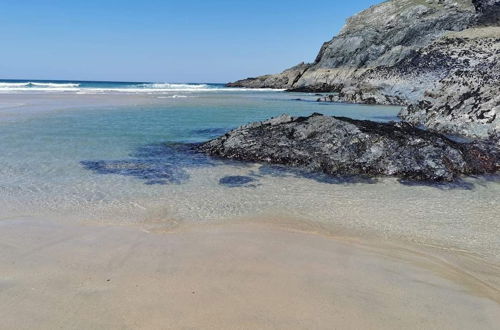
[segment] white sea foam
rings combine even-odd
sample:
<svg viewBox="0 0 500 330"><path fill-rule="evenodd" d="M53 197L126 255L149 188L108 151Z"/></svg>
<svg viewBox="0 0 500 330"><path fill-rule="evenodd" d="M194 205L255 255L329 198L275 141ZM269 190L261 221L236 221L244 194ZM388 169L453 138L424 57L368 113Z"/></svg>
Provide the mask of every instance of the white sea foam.
<svg viewBox="0 0 500 330"><path fill-rule="evenodd" d="M161 99L165 99L170 98L174 99L179 98L187 98L190 96L184 95L172 95L170 96L159 96L156 98Z"/></svg>
<svg viewBox="0 0 500 330"><path fill-rule="evenodd" d="M11 93L29 93L33 92L37 93L48 92L56 93L58 92L84 94L110 94L119 93L142 94L164 94L177 93L171 98L184 97L186 96L178 93L211 92L218 92L222 91L227 92L260 91L273 91L269 89L226 88L220 85L200 84L164 83L139 83L135 84L111 83L100 83L46 82L33 82L29 81L23 82L5 82L0 82L0 93L8 94Z"/></svg>
<svg viewBox="0 0 500 330"><path fill-rule="evenodd" d="M28 83L10 83L0 82L0 88L13 88L22 87L26 87Z"/></svg>
<svg viewBox="0 0 500 330"><path fill-rule="evenodd" d="M192 90L209 89L210 87L209 85L205 84L181 84L161 83L153 83L149 84L145 84L141 85L145 88L160 89L166 89L173 90L171 89L180 90L184 89L187 90Z"/></svg>
<svg viewBox="0 0 500 330"><path fill-rule="evenodd" d="M42 87L51 88L71 88L78 87L81 85L77 83L44 83L30 82L29 84L30 86L39 87L44 88Z"/></svg>
<svg viewBox="0 0 500 330"><path fill-rule="evenodd" d="M142 94L158 94L181 93L189 93L187 94L206 92L210 93L225 92L255 92L259 91L263 92L270 91L282 91L284 90L261 89L232 88L216 87L210 87L208 88L194 88L190 89L184 88L119 88L81 88L78 90L78 94L108 94L119 93ZM176 94L171 96L173 98L186 97L186 95L180 95Z"/></svg>
<svg viewBox="0 0 500 330"><path fill-rule="evenodd" d="M52 88L50 89L59 88L75 88L80 86L80 84L76 83L60 83L38 82L0 82L0 89L21 89L33 87L34 88Z"/></svg>

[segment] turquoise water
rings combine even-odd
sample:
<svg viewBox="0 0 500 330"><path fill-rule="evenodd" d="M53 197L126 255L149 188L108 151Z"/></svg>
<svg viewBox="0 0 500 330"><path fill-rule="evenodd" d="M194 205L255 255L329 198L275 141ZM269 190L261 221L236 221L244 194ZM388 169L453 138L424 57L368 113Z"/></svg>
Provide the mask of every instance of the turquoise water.
<svg viewBox="0 0 500 330"><path fill-rule="evenodd" d="M162 161L171 165L169 159L161 158L162 145L174 143L195 143L205 141L246 123L280 115L285 112L294 115L307 115L313 112L378 120L396 119L398 108L324 104L312 102L315 97L307 94L288 94L280 92L228 91L221 90L217 94L206 92L185 92L182 98L160 98L153 96L156 102L140 105L102 106L75 108L70 107L62 111L43 111L35 115L22 108L17 111L17 115L7 121L0 122L0 159L2 166L0 170L3 196L28 204L38 201L41 208L49 206L57 208L56 200L64 206L65 202L75 202L93 200L102 193L103 199L120 199L120 192L108 191L110 181L114 185L141 184L150 183L139 175L130 175L130 171L141 172L136 169L117 171L117 175L107 177L100 174L99 168L92 167L92 163L103 162L104 166L116 164L120 166L147 166L156 161L159 172L169 170L161 167ZM135 192L129 191L125 195L133 198L134 194L148 196L156 188L141 187ZM191 167L189 156L182 155L184 167ZM149 147L151 154L145 157L134 157ZM66 102L83 103L70 99ZM183 168L176 166L175 170L181 170L185 172ZM149 174L155 177L154 168ZM25 93L26 98L33 97ZM153 153L160 154L160 159ZM78 186L79 192L74 191Z"/></svg>
<svg viewBox="0 0 500 330"><path fill-rule="evenodd" d="M0 142L2 162L14 168L26 168L25 176L38 172L40 176L48 176L43 170L52 171L57 168L71 168L77 166L83 160L108 160L118 158L126 158L140 148L154 143L179 142L191 143L205 141L246 123L265 119L285 113L296 115L308 115L314 112L358 118L384 121L396 118L398 108L390 107L369 107L365 106L322 104L306 101L298 101L293 98L297 95L270 92L264 93L247 92L238 94L233 93L227 94L209 95L199 94L181 99L167 99L156 104L129 106L87 108L45 113L24 118L21 109L17 119L1 123ZM311 97L305 94L304 98Z"/></svg>
<svg viewBox="0 0 500 330"><path fill-rule="evenodd" d="M465 239L472 248L491 251L500 248L496 238L500 232L498 199L500 184L484 178L466 179L465 185L456 187L407 186L394 179L381 179L370 181L343 181L264 165L223 162L194 154L189 150L190 144L205 141L240 125L286 113L293 115L306 115L316 112L326 114L381 121L395 120L399 107L389 107L315 103L316 95L267 91L228 90L212 86L212 90L158 92L145 95L134 92L95 94L22 92L8 94L0 100L0 218L24 217L29 216L74 221L109 223L167 223L183 221L223 221L253 217L289 217L326 223L351 230L373 231L398 237L418 237L424 241L443 241L463 247ZM6 108L10 116L1 116Z"/></svg>

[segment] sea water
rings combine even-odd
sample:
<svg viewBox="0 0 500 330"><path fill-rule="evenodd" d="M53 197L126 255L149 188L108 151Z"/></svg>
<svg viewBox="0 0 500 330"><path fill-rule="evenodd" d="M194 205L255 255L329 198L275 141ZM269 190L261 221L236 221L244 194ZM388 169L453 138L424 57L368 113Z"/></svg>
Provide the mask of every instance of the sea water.
<svg viewBox="0 0 500 330"><path fill-rule="evenodd" d="M184 221L205 222L232 221L253 218L290 218L315 222L350 231L364 232L462 249L490 256L500 253L500 202L500 183L496 177L465 178L457 183L445 185L420 185L403 183L393 178L338 178L265 164L231 162L210 158L194 152L192 146L222 134L241 125L287 113L295 116L308 115L315 112L332 115L386 122L396 120L399 107L353 105L315 102L318 95L267 90L228 89L216 84L191 84L31 81L0 81L0 218L33 217L76 221L121 224L139 223L168 225Z"/></svg>

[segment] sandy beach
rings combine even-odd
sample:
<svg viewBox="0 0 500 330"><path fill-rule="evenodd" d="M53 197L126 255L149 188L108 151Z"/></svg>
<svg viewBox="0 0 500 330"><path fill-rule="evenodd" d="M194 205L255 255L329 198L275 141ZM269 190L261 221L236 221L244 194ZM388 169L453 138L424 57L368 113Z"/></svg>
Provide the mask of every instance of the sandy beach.
<svg viewBox="0 0 500 330"><path fill-rule="evenodd" d="M0 75L0 330L227 329L500 330L500 28L500 0L459 0L259 1L86 1L2 1L2 57Z"/></svg>
<svg viewBox="0 0 500 330"><path fill-rule="evenodd" d="M500 322L500 273L498 231L498 178L471 178L455 186L405 186L392 179L382 179L376 182L330 183L273 171L258 164L246 164L178 168L189 179L178 184L148 185L137 176L95 174L83 169L78 161L100 157L120 159L120 164L136 166L128 154L150 140L141 141L142 129L137 125L137 134L124 141L121 134L149 114L158 129L150 133L153 141L164 141L169 130L178 126L176 119L203 104L230 109L241 103L243 115L249 99L245 96L208 96L169 100L152 95L19 95L5 95L0 106L0 117L4 135L0 187L0 305L1 329L402 329L495 329ZM227 175L256 177L254 186L228 188L218 183ZM296 103L297 112L305 110L309 103ZM368 111L372 109L347 107L345 111ZM188 137L197 125L185 127ZM284 97L277 109L290 102ZM173 114L159 121L160 114ZM148 157L138 163L148 165ZM341 105L331 111L344 111ZM191 160L180 158L186 165Z"/></svg>
<svg viewBox="0 0 500 330"><path fill-rule="evenodd" d="M378 244L314 233L290 224L253 222L211 225L193 225L164 230L138 226L89 226L60 224L46 220L20 219L5 219L0 222L0 270L2 277L0 284L0 313L3 329L139 329L377 329L494 329L500 322L498 272L484 264L475 273L483 272L483 279L457 266L458 255L451 259L423 250L387 244Z"/></svg>

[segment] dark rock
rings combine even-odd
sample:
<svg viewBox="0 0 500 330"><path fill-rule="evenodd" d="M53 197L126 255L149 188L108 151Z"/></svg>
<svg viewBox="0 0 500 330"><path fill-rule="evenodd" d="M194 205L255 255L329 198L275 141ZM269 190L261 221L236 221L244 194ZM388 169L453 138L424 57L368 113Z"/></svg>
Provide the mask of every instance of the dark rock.
<svg viewBox="0 0 500 330"><path fill-rule="evenodd" d="M348 19L347 23L338 35L323 44L314 63L301 65L275 75L269 75L236 82L236 86L253 88L262 87L285 89L290 91L336 93L333 98L325 97L319 101L395 105L409 107L401 112L401 117L415 125L422 125L438 132L465 135L472 137L488 138L500 131L500 97L497 92L500 88L500 0L389 0L371 7Z"/></svg>
<svg viewBox="0 0 500 330"><path fill-rule="evenodd" d="M395 176L406 179L419 181L450 182L462 174L479 174L496 172L500 167L498 147L490 144L463 144L455 142L440 134L422 130L405 123L380 123L314 114L308 117L293 117L285 115L266 121L253 123L239 128L199 146L201 151L210 155L230 159L245 161L252 161L286 165L324 173L331 175L350 175Z"/></svg>
<svg viewBox="0 0 500 330"><path fill-rule="evenodd" d="M489 25L498 25L500 22L500 1L496 0L472 0L473 5L478 13L478 24Z"/></svg>
<svg viewBox="0 0 500 330"><path fill-rule="evenodd" d="M302 76L309 68L311 64L301 63L293 67L286 70L279 74L273 75L267 75L254 78L249 78L234 82L226 85L228 87L261 88L271 88L286 89L292 87Z"/></svg>

